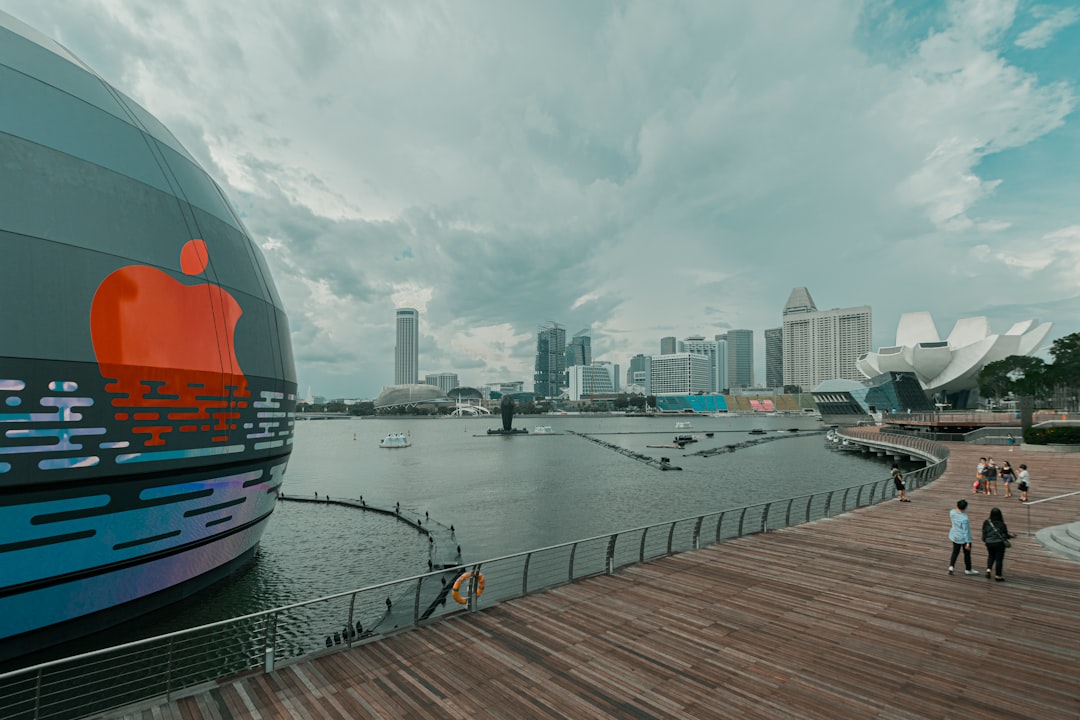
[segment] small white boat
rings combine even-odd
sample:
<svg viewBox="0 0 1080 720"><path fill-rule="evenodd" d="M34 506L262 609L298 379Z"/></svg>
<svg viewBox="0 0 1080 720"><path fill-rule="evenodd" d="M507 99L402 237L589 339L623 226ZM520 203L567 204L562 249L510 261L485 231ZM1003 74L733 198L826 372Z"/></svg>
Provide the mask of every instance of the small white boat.
<svg viewBox="0 0 1080 720"><path fill-rule="evenodd" d="M688 429L692 429L692 423L689 421L676 421L675 426L676 430Z"/></svg>
<svg viewBox="0 0 1080 720"><path fill-rule="evenodd" d="M555 434L551 426L535 426L532 434L539 435L550 435Z"/></svg>
<svg viewBox="0 0 1080 720"><path fill-rule="evenodd" d="M411 446L411 442L408 436L400 432L398 433L390 433L380 441L380 447L393 449L396 448L405 448Z"/></svg>

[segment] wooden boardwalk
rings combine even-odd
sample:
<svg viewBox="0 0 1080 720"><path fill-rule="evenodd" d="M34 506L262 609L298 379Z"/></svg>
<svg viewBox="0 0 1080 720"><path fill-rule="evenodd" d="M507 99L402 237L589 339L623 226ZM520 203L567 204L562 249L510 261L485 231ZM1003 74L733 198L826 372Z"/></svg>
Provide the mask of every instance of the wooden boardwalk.
<svg viewBox="0 0 1080 720"><path fill-rule="evenodd" d="M349 718L864 718L1006 718L1047 720L1080 718L1080 565L1052 554L1026 535L1026 511L1017 500L971 494L976 457L988 453L1030 466L1034 499L1080 489L1080 456L953 444L947 475L912 494L913 503L890 502L796 528L746 537L521 598L352 649L337 650L265 673L253 672L170 702L149 703L103 716L110 719ZM1005 558L1005 583L984 579L985 549L976 541L972 557L979 576L947 575L949 511L959 497L966 497L975 533L992 506L1001 507L1011 531L1019 535ZM1080 496L1031 507L1032 529L1080 520Z"/></svg>

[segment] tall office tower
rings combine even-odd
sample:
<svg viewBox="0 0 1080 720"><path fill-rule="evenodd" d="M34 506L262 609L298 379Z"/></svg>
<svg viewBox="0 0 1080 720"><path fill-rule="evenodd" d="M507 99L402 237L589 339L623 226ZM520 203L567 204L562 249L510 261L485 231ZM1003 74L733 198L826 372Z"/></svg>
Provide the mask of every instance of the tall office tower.
<svg viewBox="0 0 1080 720"><path fill-rule="evenodd" d="M637 354L631 358L626 378L626 384L639 386L643 389L646 395L651 394L650 388L651 388L649 375L651 363L651 356L647 356L642 354Z"/></svg>
<svg viewBox="0 0 1080 720"><path fill-rule="evenodd" d="M534 393L541 397L552 398L558 397L565 381L566 357L565 329L553 321L541 325L538 333L534 377Z"/></svg>
<svg viewBox="0 0 1080 720"><path fill-rule="evenodd" d="M709 360L706 356L686 352L653 356L650 365L650 377L651 395L669 394L685 394L709 392L710 374Z"/></svg>
<svg viewBox="0 0 1080 720"><path fill-rule="evenodd" d="M782 327L764 330L765 346L766 376L766 386L772 388L780 388L783 384L783 337Z"/></svg>
<svg viewBox="0 0 1080 720"><path fill-rule="evenodd" d="M729 330L727 334L728 388L740 388L753 387L754 383L753 370L753 330Z"/></svg>
<svg viewBox="0 0 1080 720"><path fill-rule="evenodd" d="M582 330L572 338L566 349L566 368L577 365L588 365L592 363L591 348L591 338L586 334L588 330Z"/></svg>
<svg viewBox="0 0 1080 720"><path fill-rule="evenodd" d="M611 395L619 392L619 365L606 362L597 362L587 365L578 365L572 366L567 369L569 380L568 395L570 400L579 400L593 398L602 395Z"/></svg>
<svg viewBox="0 0 1080 720"><path fill-rule="evenodd" d="M709 392L718 393L727 387L726 382L727 375L726 354L721 351L721 342L707 340L702 336L691 336L679 343L679 351L693 353L706 356L709 360L710 370L710 385ZM724 364L721 368L720 361L723 355Z"/></svg>
<svg viewBox="0 0 1080 720"><path fill-rule="evenodd" d="M660 354L663 355L669 355L677 352L677 346L676 339L674 336L662 337L659 345L661 345Z"/></svg>
<svg viewBox="0 0 1080 720"><path fill-rule="evenodd" d="M418 383L418 358L419 314L416 309L408 308L399 308L396 313L395 377L395 385Z"/></svg>
<svg viewBox="0 0 1080 720"><path fill-rule="evenodd" d="M425 377L425 384L438 387L444 394L449 392L454 389L459 387L459 379L457 373L443 372L435 374L427 374Z"/></svg>
<svg viewBox="0 0 1080 720"><path fill-rule="evenodd" d="M783 384L800 386L805 393L825 380L842 379L861 381L863 377L856 367L858 356L871 351L872 331L872 315L870 306L818 311L807 289L803 287L792 290L783 312Z"/></svg>

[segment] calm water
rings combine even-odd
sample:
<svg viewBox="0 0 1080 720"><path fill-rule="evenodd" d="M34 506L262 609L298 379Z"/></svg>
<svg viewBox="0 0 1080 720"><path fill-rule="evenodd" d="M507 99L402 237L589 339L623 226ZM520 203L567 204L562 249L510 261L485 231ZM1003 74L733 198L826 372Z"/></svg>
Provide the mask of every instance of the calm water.
<svg viewBox="0 0 1080 720"><path fill-rule="evenodd" d="M813 418L796 416L694 417L692 430L675 430L675 418L593 418L565 416L549 418L515 418L515 427L551 426L557 434L571 430L656 457L669 457L683 472L664 472L575 435L486 436L486 428L500 426L500 419L368 419L299 422L284 488L287 495L325 495L357 499L386 508L400 502L402 509L454 527L466 562L488 558L722 509L852 485L889 476L884 459L826 450L823 436L787 432L788 427L819 431L823 426ZM106 639L112 644L427 572L427 538L392 518L341 507L280 502L264 536L257 562L233 579ZM709 457L695 457L692 452L762 437L747 435L750 428L765 428L774 441ZM397 430L411 435L411 449L380 449L378 439ZM676 434L690 433L701 439L684 450L646 448L648 444L670 443Z"/></svg>

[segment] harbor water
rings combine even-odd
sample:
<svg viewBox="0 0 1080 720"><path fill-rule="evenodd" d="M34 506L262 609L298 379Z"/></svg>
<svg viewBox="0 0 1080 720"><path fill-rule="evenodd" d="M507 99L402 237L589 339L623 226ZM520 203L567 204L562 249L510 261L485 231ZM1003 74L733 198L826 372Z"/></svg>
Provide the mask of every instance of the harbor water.
<svg viewBox="0 0 1080 720"><path fill-rule="evenodd" d="M713 511L849 486L889 476L889 464L882 458L827 450L821 423L812 417L791 415L690 418L693 427L675 429L676 417L567 416L514 419L514 427L550 426L554 434L488 435L486 429L500 426L500 418L312 420L297 422L293 452L283 489L285 496L349 498L387 509L400 504L402 516L453 527L465 563ZM409 524L388 516L349 507L279 501L254 563L239 574L194 597L101 636L75 642L64 655L142 638L427 572L428 539ZM657 459L665 457L682 471L666 471L614 450L611 445ZM390 432L405 432L413 443L406 449L381 449L378 442ZM676 435L691 435L697 440L683 449L647 447L672 444ZM754 443L729 452L715 451L741 443Z"/></svg>

